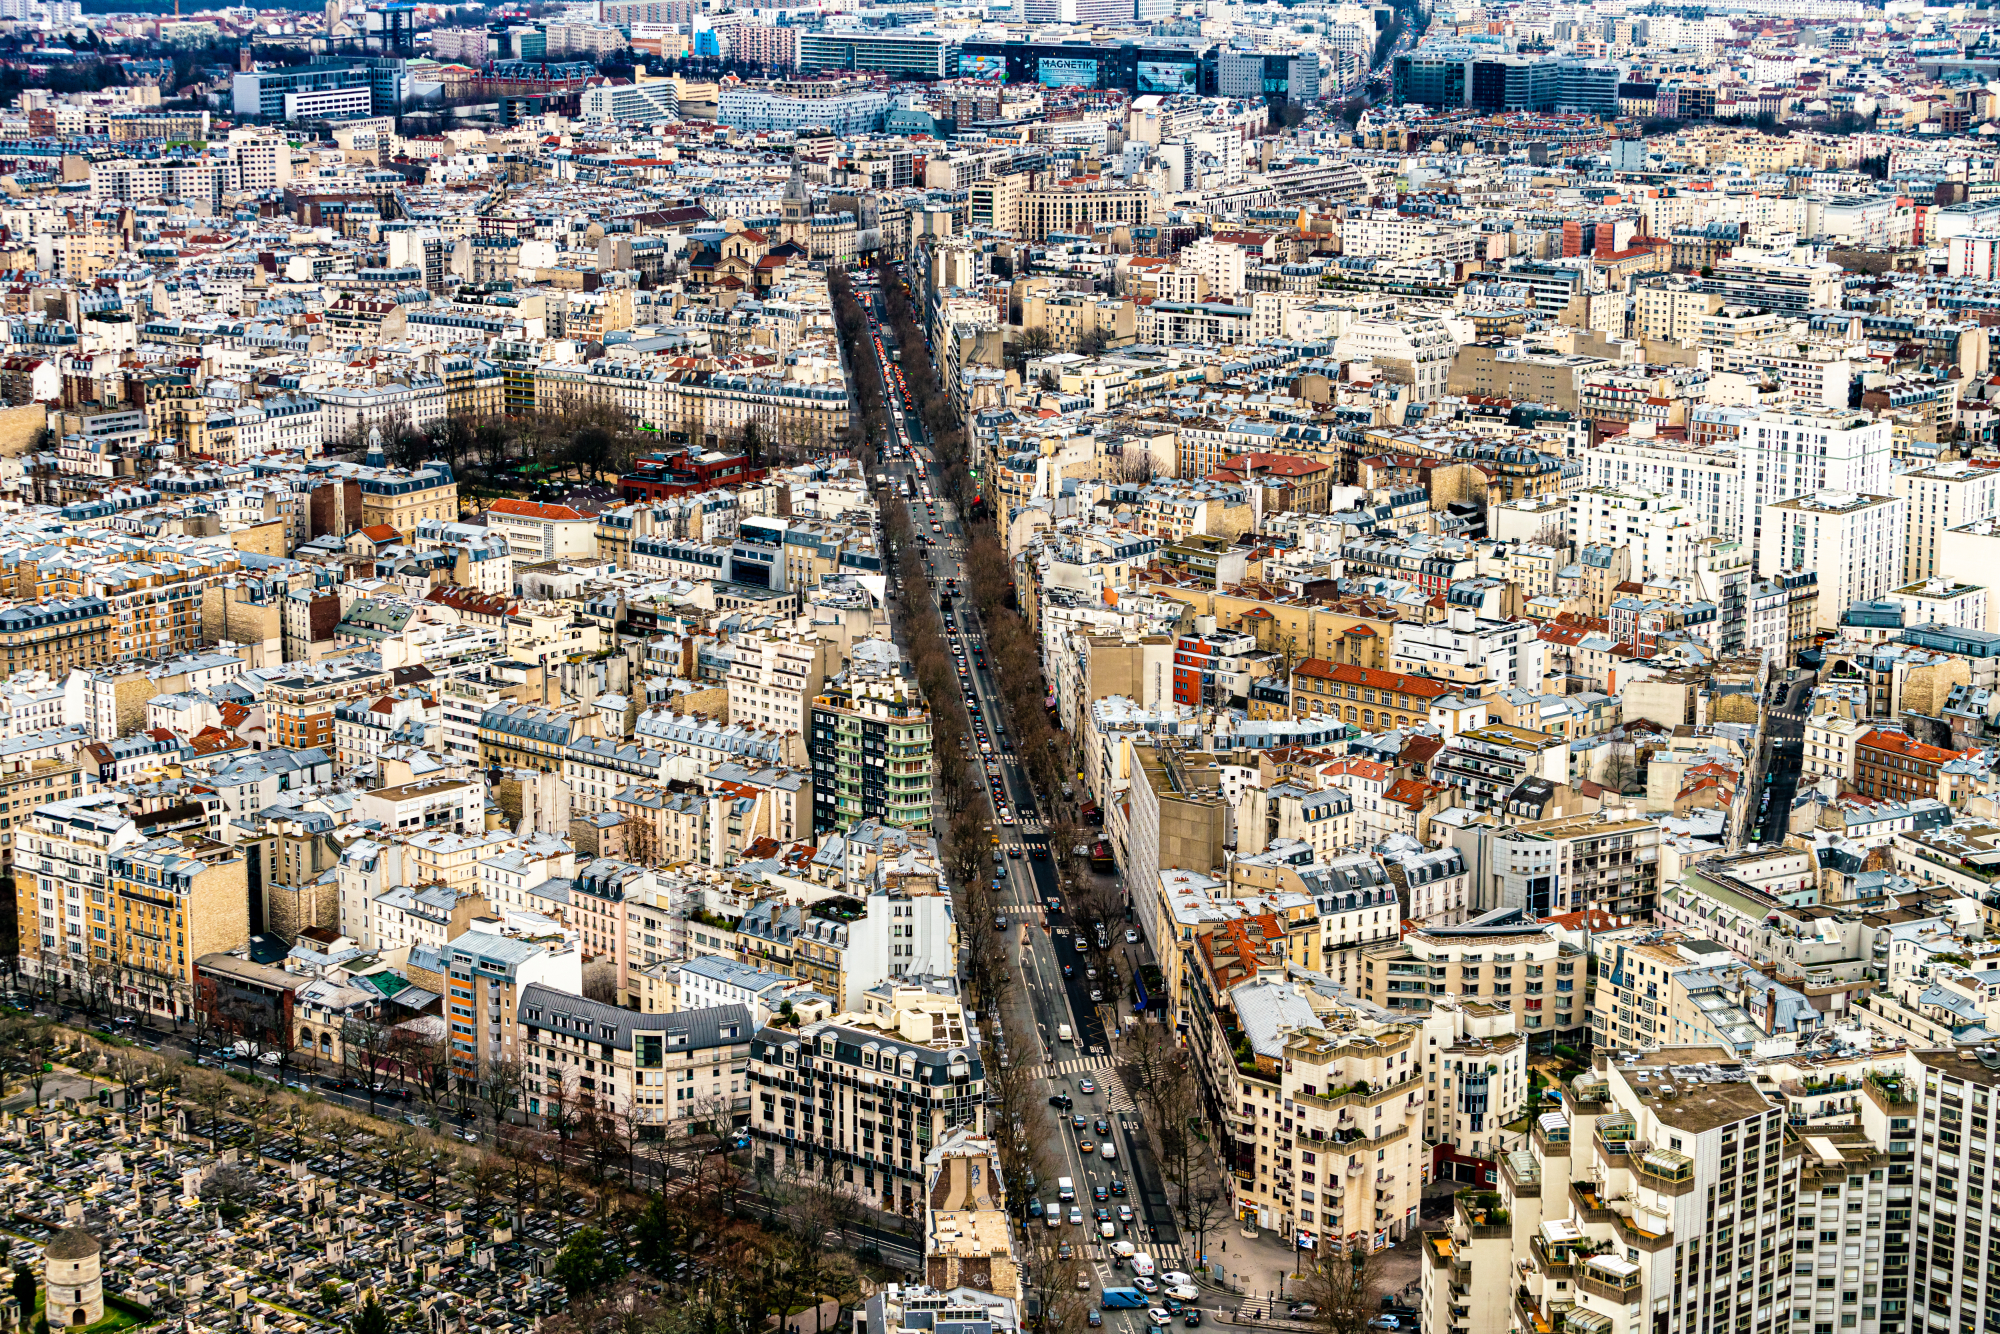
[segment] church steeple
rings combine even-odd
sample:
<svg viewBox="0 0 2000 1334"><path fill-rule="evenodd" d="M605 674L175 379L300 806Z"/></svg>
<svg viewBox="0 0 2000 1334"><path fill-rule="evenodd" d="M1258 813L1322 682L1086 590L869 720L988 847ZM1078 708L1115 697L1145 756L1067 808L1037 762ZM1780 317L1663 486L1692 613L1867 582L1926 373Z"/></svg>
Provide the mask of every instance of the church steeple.
<svg viewBox="0 0 2000 1334"><path fill-rule="evenodd" d="M812 211L812 202L805 178L803 162L795 160L781 203L782 240L806 247L810 242L810 222Z"/></svg>

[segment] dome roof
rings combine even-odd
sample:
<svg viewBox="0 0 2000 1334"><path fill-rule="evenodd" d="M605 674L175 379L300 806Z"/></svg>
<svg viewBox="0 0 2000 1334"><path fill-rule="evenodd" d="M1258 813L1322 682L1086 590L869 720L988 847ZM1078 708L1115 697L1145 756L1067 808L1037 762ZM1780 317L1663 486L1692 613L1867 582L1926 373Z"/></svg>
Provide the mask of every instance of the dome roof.
<svg viewBox="0 0 2000 1334"><path fill-rule="evenodd" d="M50 1241L45 1249L45 1257L54 1260L73 1260L97 1256L101 1250L100 1242L87 1231L80 1227L70 1227L59 1233Z"/></svg>

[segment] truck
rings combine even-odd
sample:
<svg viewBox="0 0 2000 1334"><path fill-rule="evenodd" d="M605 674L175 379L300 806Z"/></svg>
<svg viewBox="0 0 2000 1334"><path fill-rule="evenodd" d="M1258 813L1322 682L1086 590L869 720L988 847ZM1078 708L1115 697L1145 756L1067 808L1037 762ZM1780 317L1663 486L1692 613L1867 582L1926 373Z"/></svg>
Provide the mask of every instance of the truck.
<svg viewBox="0 0 2000 1334"><path fill-rule="evenodd" d="M1057 1184L1059 1201L1066 1203L1073 1202L1075 1198L1073 1179L1068 1176L1059 1177Z"/></svg>
<svg viewBox="0 0 2000 1334"><path fill-rule="evenodd" d="M1074 1041L1074 1035L1071 1026L1066 1023L1058 1024L1057 1034L1060 1041L1070 1043Z"/></svg>
<svg viewBox="0 0 2000 1334"><path fill-rule="evenodd" d="M1105 1309L1144 1309L1147 1305L1147 1298L1134 1287L1105 1287L1101 1294L1101 1306Z"/></svg>

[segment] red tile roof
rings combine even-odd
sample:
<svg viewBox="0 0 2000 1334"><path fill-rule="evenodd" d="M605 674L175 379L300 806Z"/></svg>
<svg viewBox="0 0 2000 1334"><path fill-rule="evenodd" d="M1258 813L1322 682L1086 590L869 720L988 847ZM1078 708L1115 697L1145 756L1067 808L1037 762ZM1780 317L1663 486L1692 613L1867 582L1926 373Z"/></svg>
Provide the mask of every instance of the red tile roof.
<svg viewBox="0 0 2000 1334"><path fill-rule="evenodd" d="M581 520L587 517L569 506L538 503L511 499L501 499L493 502L488 512L504 514L545 521Z"/></svg>
<svg viewBox="0 0 2000 1334"><path fill-rule="evenodd" d="M1336 682L1415 695L1427 700L1439 698L1454 692L1452 684L1431 678L1365 668L1350 664L1334 664L1316 658L1302 661L1294 670L1294 674L1330 679Z"/></svg>

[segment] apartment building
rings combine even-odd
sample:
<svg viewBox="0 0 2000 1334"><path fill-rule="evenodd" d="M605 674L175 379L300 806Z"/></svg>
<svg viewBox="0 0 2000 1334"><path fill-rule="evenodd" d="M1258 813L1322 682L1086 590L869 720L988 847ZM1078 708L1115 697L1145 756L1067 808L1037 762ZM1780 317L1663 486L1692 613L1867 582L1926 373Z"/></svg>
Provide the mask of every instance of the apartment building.
<svg viewBox="0 0 2000 1334"><path fill-rule="evenodd" d="M1605 1334L1639 1324L1697 1334L1811 1328L1817 1288L1799 1289L1792 1241L1801 1153L1786 1125L1784 1104L1759 1091L1725 1049L1684 1046L1608 1062L1576 1080L1561 1103L1537 1115L1527 1148L1507 1156L1493 1196L1460 1193L1452 1229L1424 1237L1423 1303L1436 1331L1469 1330L1478 1311L1517 1329L1562 1327ZM1850 1290L1859 1295L1864 1262L1857 1242ZM1806 1156L1840 1156L1832 1145Z"/></svg>
<svg viewBox="0 0 2000 1334"><path fill-rule="evenodd" d="M1587 963L1581 951L1546 929L1531 927L1515 914L1511 921L1493 925L1428 926L1406 932L1401 940L1365 946L1361 952L1360 988L1366 999L1395 1013L1419 1016L1430 1012L1435 997L1452 996L1463 1002L1476 1001L1513 1012L1516 1028L1537 1048L1548 1042L1574 1041L1586 1031L1588 1019L1580 986L1587 978Z"/></svg>
<svg viewBox="0 0 2000 1334"><path fill-rule="evenodd" d="M1403 671L1389 671L1309 657L1294 668L1291 681L1291 711L1296 718L1320 713L1370 728L1405 728L1427 722L1430 704L1454 692L1451 684L1427 675L1413 675Z"/></svg>
<svg viewBox="0 0 2000 1334"><path fill-rule="evenodd" d="M930 711L913 680L848 671L836 675L811 701L809 740L813 773L813 834L849 830L862 821L876 818L907 829L929 830L931 823L933 759Z"/></svg>
<svg viewBox="0 0 2000 1334"><path fill-rule="evenodd" d="M729 723L762 730L806 735L811 724L812 703L825 684L828 655L827 642L810 636L766 632L733 640L727 679Z"/></svg>
<svg viewBox="0 0 2000 1334"><path fill-rule="evenodd" d="M1427 1102L1417 1023L1381 1024L1358 1020L1325 1026L1311 1023L1280 1035L1273 1053L1254 1052L1253 1069L1239 1066L1229 1091L1235 1095L1224 1113L1232 1124L1232 1213L1289 1238L1299 1249L1354 1242L1372 1251L1402 1237L1414 1223L1424 1175L1422 1132ZM1267 1011L1284 1005L1290 989L1248 983L1230 995L1252 1032L1260 1030Z"/></svg>
<svg viewBox="0 0 2000 1334"><path fill-rule="evenodd" d="M439 989L446 992L445 1015L453 1071L462 1077L475 1077L491 1063L504 1061L527 1065L526 1043L521 1040L517 1023L522 992L536 983L580 998L582 990L581 953L561 931L542 936L504 934L482 926L456 937L440 952L412 952L411 968L418 968L418 958L436 961L444 975ZM546 1115L546 1094L529 1094L530 1115Z"/></svg>
<svg viewBox="0 0 2000 1334"><path fill-rule="evenodd" d="M958 1000L914 988L897 988L864 1013L848 1012L802 1024L795 1030L767 1026L753 1037L748 1064L752 1153L767 1171L819 1170L838 1180L842 1190L867 1206L915 1218L921 1209L925 1158L960 1127L985 1134L984 1069Z"/></svg>
<svg viewBox="0 0 2000 1334"><path fill-rule="evenodd" d="M1909 501L1884 494L1824 491L1770 503L1763 506L1758 569L1765 576L1810 569L1818 575L1819 598L1813 615L1816 629L1834 629L1854 602L1876 601L1900 586Z"/></svg>
<svg viewBox="0 0 2000 1334"><path fill-rule="evenodd" d="M1491 723L1459 733L1433 761L1431 780L1460 790L1465 805L1480 811L1500 809L1509 794L1526 779L1538 779L1557 784L1568 782L1568 742L1562 737L1501 723Z"/></svg>
<svg viewBox="0 0 2000 1334"><path fill-rule="evenodd" d="M39 805L17 839L14 880L20 945L20 970L24 975L73 987L90 969L108 966L113 956L114 905L107 885L110 856L142 841L142 834L124 810L121 795L100 792Z"/></svg>
<svg viewBox="0 0 2000 1334"><path fill-rule="evenodd" d="M302 749L319 748L332 755L336 742L335 714L339 705L382 693L393 685L393 673L352 658L311 667L302 673L268 682L265 689L265 704L271 740L275 746Z"/></svg>
<svg viewBox="0 0 2000 1334"><path fill-rule="evenodd" d="M1707 536L1734 541L1742 537L1744 512L1743 469L1735 451L1681 440L1659 438L1653 432L1635 430L1603 441L1582 453L1586 485L1593 487L1640 488L1678 500Z"/></svg>
<svg viewBox="0 0 2000 1334"><path fill-rule="evenodd" d="M1659 825L1653 821L1601 812L1519 824L1491 835L1486 850L1491 880L1478 899L1483 905L1519 910L1532 919L1581 911L1589 907L1611 915L1650 919L1658 890Z"/></svg>
<svg viewBox="0 0 2000 1334"><path fill-rule="evenodd" d="M1867 797L1903 803L1917 799L1940 797L1939 777L1946 764L1977 757L1978 751L1956 751L1927 745L1898 730L1874 729L1859 736L1854 743L1851 788Z"/></svg>
<svg viewBox="0 0 2000 1334"><path fill-rule="evenodd" d="M1749 522L1740 537L1757 545L1761 556L1765 509L1773 504L1826 491L1883 496L1890 494L1891 425L1854 412L1799 408L1786 410L1761 410L1741 415L1736 424L1746 474L1744 494L1750 511ZM1760 573L1769 577L1781 567L1760 565Z"/></svg>
<svg viewBox="0 0 2000 1334"><path fill-rule="evenodd" d="M246 860L238 849L203 837L162 838L117 848L107 856L108 956L116 970L118 1002L178 1022L191 1017L196 1007L196 960L205 954L226 952L242 946L250 937L249 889ZM92 959L98 958L97 906L92 904Z"/></svg>
<svg viewBox="0 0 2000 1334"><path fill-rule="evenodd" d="M586 1114L609 1114L629 1123L637 1140L656 1140L697 1132L722 1134L739 1124L749 1109L747 1063L753 1029L749 1011L734 1005L643 1014L592 1000L538 982L520 987L516 1020L524 1071L528 1114L550 1129L574 1123Z"/></svg>
<svg viewBox="0 0 2000 1334"><path fill-rule="evenodd" d="M1528 620L1508 621L1479 616L1470 606L1452 605L1445 620L1425 624L1400 620L1393 625L1390 667L1398 672L1419 674L1454 683L1471 684L1490 683L1499 689L1540 686L1544 655L1536 624Z"/></svg>
<svg viewBox="0 0 2000 1334"><path fill-rule="evenodd" d="M75 668L90 668L115 660L113 613L104 598L93 596L25 603L0 609L0 653L4 653L5 674L33 670L56 676Z"/></svg>
<svg viewBox="0 0 2000 1334"><path fill-rule="evenodd" d="M2000 515L2000 468L1975 465L1967 461L1960 460L1895 474L1890 479L1891 494L1907 501L1902 584L1926 580L1938 573L1942 544L1946 530ZM1983 619L1976 628L1986 628Z"/></svg>
<svg viewBox="0 0 2000 1334"><path fill-rule="evenodd" d="M1760 1040L1783 1036L1801 1040L1824 1027L1827 1020L1805 994L1745 965L1716 942L1631 928L1593 937L1591 944L1596 979L1591 1002L1592 1041L1601 1048L1690 1044L1723 1047L1738 1057L1749 1057Z"/></svg>
<svg viewBox="0 0 2000 1334"><path fill-rule="evenodd" d="M479 764L483 768L530 769L553 774L564 774L570 761L572 745L585 737L603 738L604 720L595 710L506 703L497 703L480 714L478 725Z"/></svg>

